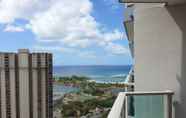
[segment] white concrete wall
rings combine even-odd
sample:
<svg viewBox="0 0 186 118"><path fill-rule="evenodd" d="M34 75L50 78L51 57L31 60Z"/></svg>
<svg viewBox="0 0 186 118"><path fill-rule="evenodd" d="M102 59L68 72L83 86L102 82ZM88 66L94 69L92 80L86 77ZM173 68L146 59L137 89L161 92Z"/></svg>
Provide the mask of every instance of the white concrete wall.
<svg viewBox="0 0 186 118"><path fill-rule="evenodd" d="M136 9L134 13L135 17L134 30L134 36L135 64L134 68L135 76L135 89L138 91L144 91L171 90L175 92L174 99L175 114L175 118L185 118L186 116L186 74L186 13L186 5L176 6L172 6L164 7L158 4L144 4L135 4Z"/></svg>

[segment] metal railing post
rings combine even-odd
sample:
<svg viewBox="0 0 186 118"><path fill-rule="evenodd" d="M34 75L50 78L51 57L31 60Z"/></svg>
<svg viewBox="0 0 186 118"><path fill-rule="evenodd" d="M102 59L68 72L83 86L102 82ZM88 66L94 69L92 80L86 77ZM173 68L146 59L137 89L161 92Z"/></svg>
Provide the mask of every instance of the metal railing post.
<svg viewBox="0 0 186 118"><path fill-rule="evenodd" d="M127 118L128 116L128 97L126 95L125 102L125 117L123 118Z"/></svg>
<svg viewBox="0 0 186 118"><path fill-rule="evenodd" d="M167 110L168 116L167 114L168 118L172 118L172 94L168 94L167 96L167 100L168 104L167 105L167 109L168 111Z"/></svg>

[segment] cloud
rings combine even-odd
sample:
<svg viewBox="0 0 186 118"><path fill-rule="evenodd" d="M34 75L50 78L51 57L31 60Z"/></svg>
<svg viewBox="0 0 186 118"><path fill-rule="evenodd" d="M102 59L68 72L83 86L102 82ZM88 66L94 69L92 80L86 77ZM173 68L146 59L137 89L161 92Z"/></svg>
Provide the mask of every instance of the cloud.
<svg viewBox="0 0 186 118"><path fill-rule="evenodd" d="M59 46L49 46L41 45L37 45L33 47L34 51L51 51L49 52L55 51L65 53L71 54L75 54L80 51L72 48L68 48Z"/></svg>
<svg viewBox="0 0 186 118"><path fill-rule="evenodd" d="M109 51L109 54L116 55L120 55L129 54L129 49L119 44L109 43L105 48L108 53Z"/></svg>
<svg viewBox="0 0 186 118"><path fill-rule="evenodd" d="M111 9L115 10L119 8L119 4L118 0L104 0L105 4L111 7Z"/></svg>
<svg viewBox="0 0 186 118"><path fill-rule="evenodd" d="M30 18L34 16L35 13L39 12L48 8L51 3L51 0L0 0L0 23L11 23L15 21L17 19L25 19L29 20Z"/></svg>
<svg viewBox="0 0 186 118"><path fill-rule="evenodd" d="M39 13L33 17L34 18L30 20L30 23L26 26L29 28L33 31L33 33L37 35L39 40L40 39L44 41L46 40L50 40L57 41L71 47L86 47L90 45L90 43L94 42L94 38L96 40L100 34L98 27L98 23L95 21L94 17L91 16L92 7L92 3L88 0L78 0L80 1L75 0L71 0L65 1L67 0L63 0L57 2L47 10L44 12Z"/></svg>
<svg viewBox="0 0 186 118"><path fill-rule="evenodd" d="M6 32L24 32L24 28L12 25L7 25L3 31Z"/></svg>
<svg viewBox="0 0 186 118"><path fill-rule="evenodd" d="M38 46L34 46L33 51L42 52L44 51L49 52L55 51L60 52L64 54L64 53L66 54L75 55L82 58L91 59L96 59L96 52L92 51L84 51L78 50L74 48L68 48L57 46L51 46L37 45Z"/></svg>
<svg viewBox="0 0 186 118"><path fill-rule="evenodd" d="M104 35L105 41L109 42L112 41L118 40L122 39L122 33L117 30L112 31L114 32L106 33Z"/></svg>
<svg viewBox="0 0 186 118"><path fill-rule="evenodd" d="M93 16L91 14L93 10L93 3L88 0L71 0L65 1L67 0L63 0L57 2L47 10L45 12L41 12L36 15L31 19L29 24L26 26L31 30L32 30L34 34L36 34L40 40L45 41L54 41L70 47L77 47L84 48L88 47L92 45L101 44L101 45L114 40L120 40L122 33L117 30L112 31L108 32L103 30L104 29L99 22L97 22Z"/></svg>
<svg viewBox="0 0 186 118"><path fill-rule="evenodd" d="M97 57L95 52L93 51L87 51L83 52L80 52L79 55L80 57L85 58L92 59L96 59Z"/></svg>
<svg viewBox="0 0 186 118"><path fill-rule="evenodd" d="M61 47L57 46L45 46L41 45L37 45L33 47L33 50L36 51L57 51L61 50Z"/></svg>
<svg viewBox="0 0 186 118"><path fill-rule="evenodd" d="M97 21L92 15L93 9L93 3L89 0L0 0L0 24L14 24L17 19L23 19L29 22L25 26L27 30L31 30L35 35L38 42L43 42L54 43L55 41L56 45L45 48L36 45L35 49L39 49L48 50L49 47L52 50L61 50L61 52L71 53L78 49L83 48L82 49L91 47L98 46L109 53L118 54L116 55L123 54L127 50L119 44L113 43L116 41L122 39L122 34L118 29L112 30L108 29ZM18 27L7 25L4 31L23 31ZM111 0L106 0L104 1L111 5L115 5L115 1ZM86 55L86 53L85 53L81 55Z"/></svg>

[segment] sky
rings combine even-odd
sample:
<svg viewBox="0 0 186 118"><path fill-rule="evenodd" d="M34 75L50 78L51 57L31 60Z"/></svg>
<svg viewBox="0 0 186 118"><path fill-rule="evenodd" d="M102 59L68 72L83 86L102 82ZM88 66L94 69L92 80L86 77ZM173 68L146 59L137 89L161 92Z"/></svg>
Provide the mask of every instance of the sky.
<svg viewBox="0 0 186 118"><path fill-rule="evenodd" d="M0 47L0 51L12 51L14 52L21 48L27 48L31 51L48 52L53 53L53 57L54 65L125 65L132 64L132 61L129 48L127 39L122 22L124 18L124 5L118 3L118 0L0 0L0 41L1 39Z"/></svg>

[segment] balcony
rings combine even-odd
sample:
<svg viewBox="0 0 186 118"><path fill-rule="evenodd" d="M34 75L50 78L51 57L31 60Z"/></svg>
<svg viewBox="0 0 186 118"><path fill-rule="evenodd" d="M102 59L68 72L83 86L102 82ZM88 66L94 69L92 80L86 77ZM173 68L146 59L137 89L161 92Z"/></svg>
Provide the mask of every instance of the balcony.
<svg viewBox="0 0 186 118"><path fill-rule="evenodd" d="M157 91L153 92L123 92L119 93L119 94L109 114L107 118L172 118L172 100L173 92L171 91Z"/></svg>

